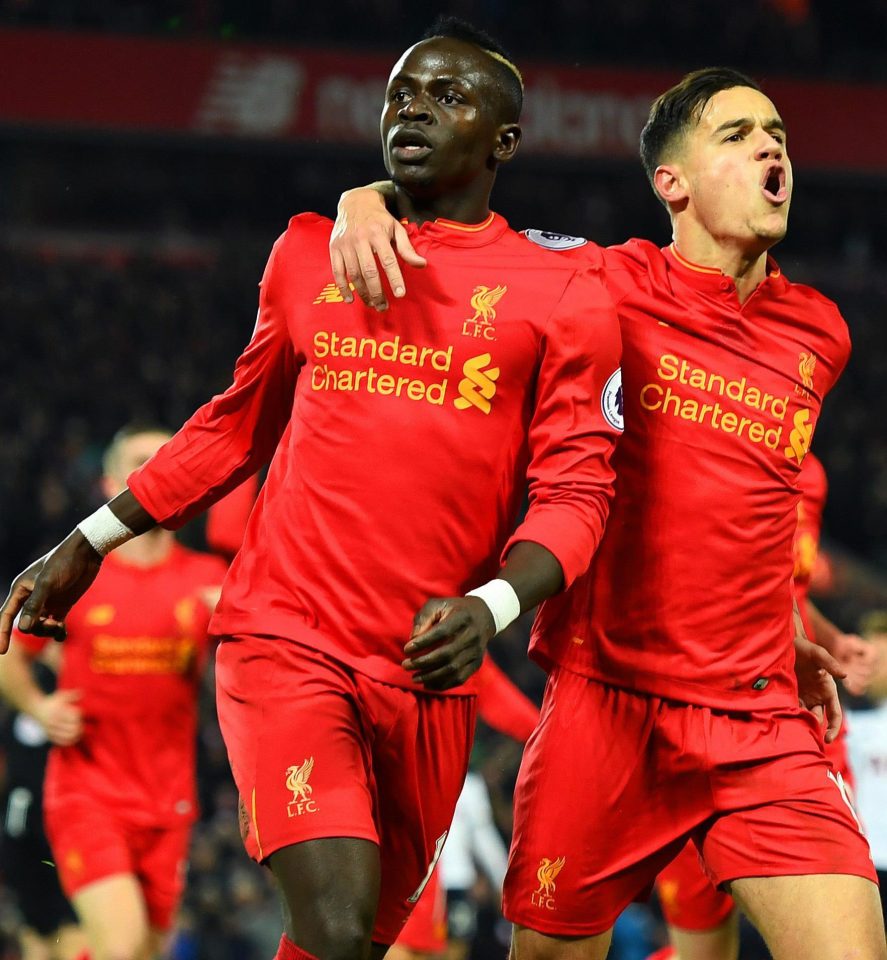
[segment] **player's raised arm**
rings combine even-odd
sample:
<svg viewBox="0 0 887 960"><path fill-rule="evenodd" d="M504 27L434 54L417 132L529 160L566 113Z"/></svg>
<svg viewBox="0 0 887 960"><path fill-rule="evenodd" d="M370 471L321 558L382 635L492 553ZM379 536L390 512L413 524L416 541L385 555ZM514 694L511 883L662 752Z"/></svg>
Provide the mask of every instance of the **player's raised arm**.
<svg viewBox="0 0 887 960"><path fill-rule="evenodd" d="M405 296L406 286L398 259L398 254L410 267L423 268L427 261L414 250L404 227L387 209L385 200L393 196L394 186L391 181L380 181L370 185L349 190L341 195L330 241L330 256L333 275L338 289L347 302L352 301L351 284L365 304L379 310L386 310L388 305L379 270L380 263L395 298Z"/></svg>

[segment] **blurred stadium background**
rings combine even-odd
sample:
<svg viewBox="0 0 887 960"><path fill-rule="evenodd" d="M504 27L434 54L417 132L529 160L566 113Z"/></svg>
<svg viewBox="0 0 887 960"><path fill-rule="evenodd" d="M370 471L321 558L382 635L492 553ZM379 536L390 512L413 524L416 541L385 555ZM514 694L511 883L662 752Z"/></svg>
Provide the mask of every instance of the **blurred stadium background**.
<svg viewBox="0 0 887 960"><path fill-rule="evenodd" d="M639 234L667 243L667 224L636 159L636 139L651 98L691 68L723 62L760 79L787 122L796 183L789 238L775 255L790 278L815 284L840 304L854 336L854 358L826 408L814 443L832 484L825 520L828 562L818 578L821 606L847 630L867 608L887 606L887 154L887 2L883 0L682 0L673 4L655 0L461 0L435 8L392 0L308 4L292 0L0 0L0 314L3 372L0 376L0 587L103 500L97 484L102 448L119 425L137 418L177 425L202 401L227 384L232 363L252 331L258 282L268 250L291 214L307 209L332 214L340 190L382 176L377 123L386 75L396 55L417 38L437 12L453 12L489 29L512 50L528 81L522 158L500 176L495 205L517 228L533 226L611 243ZM225 752L215 724L209 679L201 746L202 820L195 838L188 892L174 954L182 960L258 960L274 955L280 914L266 878L241 852ZM500 828L507 836L518 749L482 729L476 759L491 788ZM524 659L525 623L497 649L497 659L531 696L541 696L541 674ZM634 960L661 936L654 910L642 909L614 948L614 957ZM475 957L504 957L490 891ZM16 907L0 890L0 960L15 958ZM750 940L744 956L760 955ZM200 528L184 535L199 544Z"/></svg>

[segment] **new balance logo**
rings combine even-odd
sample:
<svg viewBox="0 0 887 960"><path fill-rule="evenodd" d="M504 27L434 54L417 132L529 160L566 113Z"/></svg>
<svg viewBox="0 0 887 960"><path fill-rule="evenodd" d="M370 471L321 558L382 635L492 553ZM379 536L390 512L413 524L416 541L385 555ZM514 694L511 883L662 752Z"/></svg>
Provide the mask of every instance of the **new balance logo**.
<svg viewBox="0 0 887 960"><path fill-rule="evenodd" d="M345 302L343 297L335 283L330 283L323 287L317 297L313 300L313 304L332 303L340 303ZM349 283L349 290L354 290L353 284Z"/></svg>

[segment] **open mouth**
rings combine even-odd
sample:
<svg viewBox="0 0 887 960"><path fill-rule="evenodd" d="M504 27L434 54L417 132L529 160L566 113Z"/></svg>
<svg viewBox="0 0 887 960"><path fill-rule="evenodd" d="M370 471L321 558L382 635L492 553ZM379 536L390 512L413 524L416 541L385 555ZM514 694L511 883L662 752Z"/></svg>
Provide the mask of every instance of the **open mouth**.
<svg viewBox="0 0 887 960"><path fill-rule="evenodd" d="M391 152L393 157L401 162L409 163L421 161L432 152L433 148L431 143L425 134L420 131L402 128L391 137Z"/></svg>
<svg viewBox="0 0 887 960"><path fill-rule="evenodd" d="M780 165L772 165L766 172L762 182L762 191L766 199L771 203L776 205L780 205L788 199L788 193L786 183L786 173L785 168Z"/></svg>

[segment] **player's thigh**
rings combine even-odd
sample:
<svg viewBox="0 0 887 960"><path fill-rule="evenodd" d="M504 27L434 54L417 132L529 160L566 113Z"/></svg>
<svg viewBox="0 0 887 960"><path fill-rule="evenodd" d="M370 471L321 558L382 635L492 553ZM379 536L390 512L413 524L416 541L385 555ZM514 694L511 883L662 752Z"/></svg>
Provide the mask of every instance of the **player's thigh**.
<svg viewBox="0 0 887 960"><path fill-rule="evenodd" d="M729 915L715 926L705 929L689 930L669 925L669 939L676 949L680 960L736 960L739 956L739 918L737 910L731 909Z"/></svg>
<svg viewBox="0 0 887 960"><path fill-rule="evenodd" d="M140 884L133 874L118 874L95 881L83 887L73 895L72 902L90 946L91 960L142 960L149 937L148 914Z"/></svg>
<svg viewBox="0 0 887 960"><path fill-rule="evenodd" d="M381 875L379 906L372 940L391 944L402 931L404 922L426 891L449 829L466 774L474 734L476 698L462 696L440 697L366 681L361 682L362 704L375 729L383 734L375 739L372 750L376 819L380 841Z"/></svg>
<svg viewBox="0 0 887 960"><path fill-rule="evenodd" d="M74 923L67 923L62 926L50 937L52 949L50 956L51 960L81 960L88 948L88 942L82 929Z"/></svg>
<svg viewBox="0 0 887 960"><path fill-rule="evenodd" d="M612 929L601 934L587 937L560 937L550 936L524 927L516 926L513 931L509 960L605 960L607 955L612 937Z"/></svg>
<svg viewBox="0 0 887 960"><path fill-rule="evenodd" d="M289 913L288 933L297 945L318 957L360 957L368 954L379 895L379 849L377 844L363 839L339 837L309 840L280 848L270 856L269 863L281 889Z"/></svg>
<svg viewBox="0 0 887 960"><path fill-rule="evenodd" d="M707 816L705 782L686 762L672 777L667 774L673 759L662 752L664 715L671 708L659 701L601 684L564 670L554 670L549 679L539 723L524 752L515 792L513 836L503 899L503 914L514 924L555 938L592 938L608 932L630 902L648 895L656 875L678 854L691 830ZM693 720L690 710L675 721Z"/></svg>
<svg viewBox="0 0 887 960"><path fill-rule="evenodd" d="M775 960L787 960L815 956L819 960L887 960L887 946L877 887L867 878L846 874L764 877L737 879L731 883L731 892L738 905L762 934Z"/></svg>

